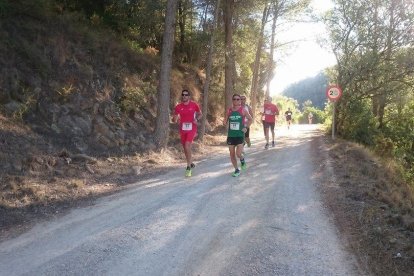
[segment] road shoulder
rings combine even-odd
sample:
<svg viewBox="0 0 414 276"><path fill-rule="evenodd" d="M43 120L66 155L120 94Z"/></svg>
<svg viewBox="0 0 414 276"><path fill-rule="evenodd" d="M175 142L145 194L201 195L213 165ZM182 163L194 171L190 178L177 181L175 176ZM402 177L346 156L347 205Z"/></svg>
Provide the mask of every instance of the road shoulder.
<svg viewBox="0 0 414 276"><path fill-rule="evenodd" d="M319 167L315 174L318 179L320 190L324 204L331 213L348 249L356 255L360 266L367 274L380 275L410 275L414 269L414 227L413 212L405 208L403 203L398 204L394 201L388 201L387 196L391 193L404 193L404 188L389 192L389 187L383 183L396 182L392 175L386 172L383 164L372 156L361 146L338 139L333 141L326 135L313 139L314 161Z"/></svg>

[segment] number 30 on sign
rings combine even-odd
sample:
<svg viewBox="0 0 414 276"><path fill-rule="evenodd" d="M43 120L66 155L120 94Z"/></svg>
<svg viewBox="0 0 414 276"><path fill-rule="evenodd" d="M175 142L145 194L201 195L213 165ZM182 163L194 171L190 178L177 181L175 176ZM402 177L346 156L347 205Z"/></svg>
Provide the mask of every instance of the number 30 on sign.
<svg viewBox="0 0 414 276"><path fill-rule="evenodd" d="M336 85L332 85L328 87L326 91L326 94L330 101L335 101L339 100L339 99L342 95L342 91L340 87Z"/></svg>

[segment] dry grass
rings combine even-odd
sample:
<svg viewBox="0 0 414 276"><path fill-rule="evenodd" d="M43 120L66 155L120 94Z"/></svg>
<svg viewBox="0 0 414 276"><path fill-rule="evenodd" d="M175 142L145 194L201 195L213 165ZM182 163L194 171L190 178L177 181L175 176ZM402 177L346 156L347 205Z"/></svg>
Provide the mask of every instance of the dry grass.
<svg viewBox="0 0 414 276"><path fill-rule="evenodd" d="M346 178L358 177L360 182L357 184L366 190L369 195L384 201L386 203L404 210L413 210L414 204L414 191L410 185L402 180L398 165L393 161L387 158L382 158L369 149L359 144L348 142L333 144L329 149L334 160L342 160L341 166L345 173Z"/></svg>
<svg viewBox="0 0 414 276"><path fill-rule="evenodd" d="M7 175L2 177L2 185L0 185L0 207L7 208L23 208L35 205L47 206L51 204L60 204L58 202L75 201L116 191L126 184L138 181L155 170L162 170L170 167L179 166L184 163L185 158L180 143L174 147L170 147L160 152L151 151L146 153L120 157L115 156L99 159L95 162L88 162L87 158L83 162L73 163L67 161L67 155L59 153L60 158L53 156L36 156L28 159L25 165L30 173L26 175L15 176ZM193 144L194 160L208 152L220 151L223 147L215 147L225 138L205 135L205 145L198 142Z"/></svg>
<svg viewBox="0 0 414 276"><path fill-rule="evenodd" d="M326 204L334 214L336 222L346 240L350 250L356 254L362 267L376 275L411 275L414 270L414 221L413 202L414 196L412 188L408 184L403 182L397 166L387 159L377 156L370 150L360 145L344 141L338 139L335 143L327 139L327 155L319 158L329 158L331 162L331 166L335 168L334 181L339 185L331 185L332 178L321 172L326 178L321 178L321 188L324 200ZM326 162L322 159L321 163Z"/></svg>

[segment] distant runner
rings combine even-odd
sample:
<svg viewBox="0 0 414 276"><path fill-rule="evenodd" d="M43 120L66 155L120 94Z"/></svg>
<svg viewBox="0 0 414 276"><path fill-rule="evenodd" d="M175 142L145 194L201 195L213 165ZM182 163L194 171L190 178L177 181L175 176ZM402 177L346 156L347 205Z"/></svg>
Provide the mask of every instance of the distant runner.
<svg viewBox="0 0 414 276"><path fill-rule="evenodd" d="M192 151L191 147L194 139L197 133L197 122L201 119L202 115L201 111L197 103L190 100L190 92L184 88L181 95L183 101L176 106L173 118L173 122L178 122L179 117L179 124L181 141L186 159L187 165L185 172L185 177L190 177L192 174L192 168L196 167L192 160Z"/></svg>
<svg viewBox="0 0 414 276"><path fill-rule="evenodd" d="M288 126L288 130L289 129L291 124L292 118L292 114L293 114L290 108L287 109L289 110L285 112L285 115Z"/></svg>
<svg viewBox="0 0 414 276"><path fill-rule="evenodd" d="M238 163L236 157L240 159L241 169L245 170L247 166L244 158L242 155L243 146L244 142L244 137L248 127L252 124L252 118L249 113L241 104L241 96L238 94L233 94L232 101L232 108L231 106L226 114L225 123L228 123L228 128L227 143L229 147L230 158L235 170L232 176L236 177L240 175L240 171L238 167Z"/></svg>
<svg viewBox="0 0 414 276"><path fill-rule="evenodd" d="M253 116L251 107L246 103L246 97L245 95L241 95L241 105L248 111L252 118L252 122L253 120ZM250 127L247 127L247 130L245 134L245 141L248 147L252 146L251 145L251 143L249 135L250 131ZM247 119L246 122L244 123L247 123Z"/></svg>
<svg viewBox="0 0 414 276"><path fill-rule="evenodd" d="M263 111L261 112L262 116L264 116L263 124L265 137L266 141L265 149L268 149L269 145L269 128L271 129L272 135L272 147L276 146L275 145L275 133L274 131L276 120L277 115L279 115L279 111L276 105L272 103L272 99L271 97L267 97L264 102Z"/></svg>
<svg viewBox="0 0 414 276"><path fill-rule="evenodd" d="M308 115L308 120L309 124L312 124L313 118L313 114L310 112Z"/></svg>

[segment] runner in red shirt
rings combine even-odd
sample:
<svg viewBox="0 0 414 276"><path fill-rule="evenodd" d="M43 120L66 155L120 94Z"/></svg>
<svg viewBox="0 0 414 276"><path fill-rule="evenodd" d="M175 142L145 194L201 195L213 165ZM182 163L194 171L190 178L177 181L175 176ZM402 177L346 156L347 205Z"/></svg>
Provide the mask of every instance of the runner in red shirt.
<svg viewBox="0 0 414 276"><path fill-rule="evenodd" d="M272 99L271 97L267 97L264 103L263 110L261 113L264 117L263 124L266 141L265 149L268 149L269 145L269 127L270 127L272 134L272 147L276 146L274 140L275 136L274 127L275 129L276 116L279 115L279 111L276 105L272 103Z"/></svg>
<svg viewBox="0 0 414 276"><path fill-rule="evenodd" d="M180 131L181 141L186 159L187 163L185 174L188 178L192 174L191 169L195 167L195 165L192 161L192 153L191 148L193 140L197 133L197 122L201 119L202 115L201 111L197 103L190 100L190 93L188 90L184 89L181 94L182 98L182 102L178 104L175 108L173 119L173 122L179 122L179 127Z"/></svg>

